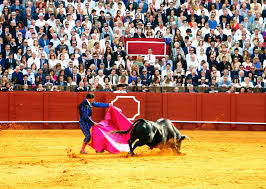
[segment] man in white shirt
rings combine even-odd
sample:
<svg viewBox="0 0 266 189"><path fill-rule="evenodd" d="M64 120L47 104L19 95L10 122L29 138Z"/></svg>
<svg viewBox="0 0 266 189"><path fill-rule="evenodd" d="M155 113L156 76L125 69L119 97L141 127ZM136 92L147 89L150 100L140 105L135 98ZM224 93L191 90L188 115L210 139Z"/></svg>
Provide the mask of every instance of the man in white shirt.
<svg viewBox="0 0 266 189"><path fill-rule="evenodd" d="M29 58L27 62L27 67L30 68L33 63L35 63L38 70L40 67L40 60L41 59L37 58L37 56L35 52L32 52L32 57Z"/></svg>
<svg viewBox="0 0 266 189"><path fill-rule="evenodd" d="M38 40L35 32L34 32L31 34L31 38L28 39L28 46L32 47L33 45L34 40Z"/></svg>
<svg viewBox="0 0 266 189"><path fill-rule="evenodd" d="M198 35L196 37L192 42L191 46L195 48L197 48L201 37L202 36Z"/></svg>
<svg viewBox="0 0 266 189"><path fill-rule="evenodd" d="M218 15L219 17L225 14L229 15L231 18L233 16L232 11L231 13L230 9L226 8L226 4L223 4L222 7L223 8L218 11Z"/></svg>
<svg viewBox="0 0 266 189"><path fill-rule="evenodd" d="M101 2L100 1L96 7L95 8L97 17L98 16L100 16L100 12L103 11L105 11L105 8L103 7Z"/></svg>
<svg viewBox="0 0 266 189"><path fill-rule="evenodd" d="M200 65L198 61L195 57L195 55L191 55L190 58L189 62L188 60L187 63L187 68L189 69L190 66L192 66L197 69L200 69Z"/></svg>
<svg viewBox="0 0 266 189"><path fill-rule="evenodd" d="M184 39L186 35L186 30L188 29L187 22L187 20L183 20L183 24L180 28L179 26L180 33L181 31L181 35Z"/></svg>
<svg viewBox="0 0 266 189"><path fill-rule="evenodd" d="M118 15L117 14L117 11L120 10L121 12L121 16L124 17L125 15L125 11L126 9L124 4L123 3L122 5L123 1L119 1L116 6L116 2L113 7L114 9L114 16Z"/></svg>
<svg viewBox="0 0 266 189"><path fill-rule="evenodd" d="M26 75L27 73L28 76L28 81L32 84L36 83L35 82L35 76L30 67L29 69L28 67Z"/></svg>
<svg viewBox="0 0 266 189"><path fill-rule="evenodd" d="M160 25L155 28L155 33L156 35L157 31L160 31L164 36L166 32L166 29L168 29L164 26L162 21L158 24Z"/></svg>
<svg viewBox="0 0 266 189"><path fill-rule="evenodd" d="M191 57L192 56L196 57L194 58L197 59L197 56L195 51L194 48L188 48L188 54L186 56L186 60L187 62L190 61ZM189 45L191 42L188 42Z"/></svg>
<svg viewBox="0 0 266 189"><path fill-rule="evenodd" d="M60 40L57 38L57 34L55 32L52 36L52 40L51 38L50 42L53 42L53 48L55 48L60 44Z"/></svg>
<svg viewBox="0 0 266 189"><path fill-rule="evenodd" d="M245 77L244 82L241 82L241 87L246 87L246 88L250 87L253 88L254 86L252 82L250 82L250 78L249 77Z"/></svg>
<svg viewBox="0 0 266 189"><path fill-rule="evenodd" d="M107 40L108 42L109 40L109 44L111 44L110 38L109 34L104 34L104 38L100 40L100 49L105 50L106 46L105 44Z"/></svg>
<svg viewBox="0 0 266 189"><path fill-rule="evenodd" d="M54 15L53 12L50 16L50 17L47 21L48 25L54 28L56 27L56 20Z"/></svg>
<svg viewBox="0 0 266 189"><path fill-rule="evenodd" d="M148 49L148 53L149 54L145 55L144 60L148 60L150 65L154 65L156 60L155 54L154 56L152 53L152 48L150 48Z"/></svg>
<svg viewBox="0 0 266 189"><path fill-rule="evenodd" d="M82 23L82 25L85 24L88 29L91 30L92 26L92 24L90 20L89 19L89 15L88 17L86 14L85 19Z"/></svg>
<svg viewBox="0 0 266 189"><path fill-rule="evenodd" d="M205 14L206 17L207 15L209 18L209 11L205 8L204 7L201 3L199 7L199 8L196 13L198 16L201 16L203 10Z"/></svg>
<svg viewBox="0 0 266 189"><path fill-rule="evenodd" d="M202 30L202 36L205 37L205 35L210 33L210 29L209 24L210 23L206 22L204 27L200 30Z"/></svg>
<svg viewBox="0 0 266 189"><path fill-rule="evenodd" d="M36 22L36 26L41 27L45 25L44 15L45 14L41 13L39 14L39 18Z"/></svg>
<svg viewBox="0 0 266 189"><path fill-rule="evenodd" d="M238 40L236 41L241 40L242 36L243 33L245 35L246 34L247 39L250 39L250 32L244 28L243 24L241 24L243 23L239 24L239 28L236 32L235 35L235 39Z"/></svg>
<svg viewBox="0 0 266 189"><path fill-rule="evenodd" d="M93 0L85 0L84 3L88 3L87 2L89 3L89 8L94 9L96 5L95 1Z"/></svg>
<svg viewBox="0 0 266 189"><path fill-rule="evenodd" d="M253 34L252 34L250 38L250 42L252 43L254 38L257 37L262 44L264 40L262 34L259 33L259 29L255 29Z"/></svg>
<svg viewBox="0 0 266 189"><path fill-rule="evenodd" d="M162 78L165 78L163 77L168 76L168 73L172 74L170 75L173 76L173 70L172 72L170 63L167 63L166 68L166 69L162 71Z"/></svg>
<svg viewBox="0 0 266 189"><path fill-rule="evenodd" d="M68 20L69 24L69 28L71 29L75 26L75 22L72 18L70 14L67 14L67 16L65 20L64 19L63 24L64 26L66 21L67 22Z"/></svg>
<svg viewBox="0 0 266 189"><path fill-rule="evenodd" d="M99 74L95 77L98 78L99 82L99 85L100 83L103 87L104 85L104 79L105 75L103 74L103 70L99 70L98 73Z"/></svg>

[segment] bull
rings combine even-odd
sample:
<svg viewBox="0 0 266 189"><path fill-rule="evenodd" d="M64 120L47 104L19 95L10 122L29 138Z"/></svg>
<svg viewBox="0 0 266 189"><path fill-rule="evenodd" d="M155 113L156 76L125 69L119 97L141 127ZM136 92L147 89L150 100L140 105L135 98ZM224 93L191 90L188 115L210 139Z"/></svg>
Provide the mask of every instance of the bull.
<svg viewBox="0 0 266 189"><path fill-rule="evenodd" d="M129 146L131 155L134 155L134 151L136 147L140 146L147 145L152 149L160 144L165 144L170 140L168 139L173 139L174 141L174 146L178 153L180 153L181 146L181 142L186 138L190 139L186 136L181 134L177 128L167 119L160 119L155 122L150 121L143 119L137 119L131 126L128 130L124 131L114 131L111 133L124 134L128 134L130 131L130 138L128 141ZM137 140L138 138L138 140L134 145L132 148L132 144Z"/></svg>

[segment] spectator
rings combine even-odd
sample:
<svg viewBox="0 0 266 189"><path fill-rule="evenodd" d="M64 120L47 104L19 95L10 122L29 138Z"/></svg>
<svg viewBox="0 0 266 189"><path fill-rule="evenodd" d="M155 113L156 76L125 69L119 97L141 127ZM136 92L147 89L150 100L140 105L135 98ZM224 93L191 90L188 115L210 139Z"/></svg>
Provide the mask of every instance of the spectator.
<svg viewBox="0 0 266 189"><path fill-rule="evenodd" d="M210 93L218 93L219 91L215 89L215 87L216 86L212 85L211 84L210 89L209 89L205 92Z"/></svg>
<svg viewBox="0 0 266 189"><path fill-rule="evenodd" d="M75 92L83 92L88 90L86 89L88 88L84 87L84 83L82 82L80 82L78 87L75 88Z"/></svg>
<svg viewBox="0 0 266 189"><path fill-rule="evenodd" d="M156 58L155 55L152 54L152 48L150 48L148 49L148 53L149 54L145 55L144 60L148 60L149 65L154 65L155 63Z"/></svg>
<svg viewBox="0 0 266 189"><path fill-rule="evenodd" d="M65 82L64 80L64 76L60 75L58 81L57 79L56 85L62 86L66 86L67 84L66 80Z"/></svg>
<svg viewBox="0 0 266 189"><path fill-rule="evenodd" d="M229 93L235 93L235 88L232 84L232 86L230 86L226 92Z"/></svg>
<svg viewBox="0 0 266 189"><path fill-rule="evenodd" d="M241 87L249 88L249 87L253 88L254 87L252 82L250 82L250 78L249 77L245 77L244 82L241 82Z"/></svg>
<svg viewBox="0 0 266 189"><path fill-rule="evenodd" d="M193 85L189 84L188 85L186 91L188 93L197 93L198 91L194 89Z"/></svg>
<svg viewBox="0 0 266 189"><path fill-rule="evenodd" d="M127 93L125 89L123 84L118 84L117 86L117 90L113 92L116 93Z"/></svg>
<svg viewBox="0 0 266 189"><path fill-rule="evenodd" d="M224 76L222 81L219 83L219 87L224 87L229 88L227 87L231 86L231 81L228 80L228 76Z"/></svg>
<svg viewBox="0 0 266 189"><path fill-rule="evenodd" d="M23 84L23 75L19 68L19 66L16 66L15 70L12 75L12 82L14 82L14 84Z"/></svg>
<svg viewBox="0 0 266 189"><path fill-rule="evenodd" d="M42 84L47 74L56 85L60 79L60 85L74 85L78 88L81 81L87 89L91 86L90 90L99 90L104 83L103 78L109 77L112 88L119 83L129 84L136 80L136 86L146 85L163 86L162 78L168 78L173 85L184 86L191 84L206 87L207 83L216 86L224 81L224 74L229 82L237 77L239 79L232 83L237 89L247 75L253 86L261 86L265 77L264 69L265 57L265 25L263 21L265 9L261 1L243 2L239 3L235 1L231 4L226 1L219 1L212 3L205 1L201 4L198 0L194 2L176 1L156 1L151 5L145 0L122 2L124 1L100 1L88 0L83 2L79 0L74 3L61 1L49 2L39 1L35 4L30 1L24 3L16 0L9 4L6 0L0 7L3 19L0 29L0 78L7 78L7 82L1 85L4 90L12 90L13 85L23 84L23 75L28 75L27 81L34 85ZM132 56L126 52L126 44L124 38L132 38L154 38L165 39L166 44L170 44L169 56L159 60L154 55L154 46L149 47L147 55ZM262 81L257 84L256 78L262 75ZM19 66L18 75L15 69ZM168 79L163 85L168 85ZM28 90L26 84L24 90ZM192 73L193 68L197 71Z"/></svg>

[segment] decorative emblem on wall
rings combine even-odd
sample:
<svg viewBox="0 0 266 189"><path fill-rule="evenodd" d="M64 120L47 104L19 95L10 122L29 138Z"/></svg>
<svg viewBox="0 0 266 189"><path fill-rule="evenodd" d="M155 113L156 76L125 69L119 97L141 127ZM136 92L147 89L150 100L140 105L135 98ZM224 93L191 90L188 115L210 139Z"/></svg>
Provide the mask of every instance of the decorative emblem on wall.
<svg viewBox="0 0 266 189"><path fill-rule="evenodd" d="M115 96L117 97L113 100L111 102L112 106L115 102L119 101L119 99L133 99L137 104L137 113L135 113L133 117L129 118L128 119L132 121L133 119L134 121L136 117L140 115L140 101L135 98L137 97L133 96Z"/></svg>

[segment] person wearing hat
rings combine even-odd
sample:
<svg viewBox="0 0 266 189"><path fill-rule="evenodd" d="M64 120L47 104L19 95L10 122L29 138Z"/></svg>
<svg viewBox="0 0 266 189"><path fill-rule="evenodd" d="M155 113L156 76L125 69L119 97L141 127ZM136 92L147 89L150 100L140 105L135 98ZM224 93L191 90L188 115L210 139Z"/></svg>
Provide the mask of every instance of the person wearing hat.
<svg viewBox="0 0 266 189"><path fill-rule="evenodd" d="M89 21L89 16L87 15L84 16L84 22L83 20L82 25L86 25L84 26L85 30L85 34L86 33L86 29L89 29L89 33L92 27L92 24L90 20Z"/></svg>
<svg viewBox="0 0 266 189"><path fill-rule="evenodd" d="M40 18L37 20L36 21L36 26L40 27L45 25L44 14L42 13L40 13L38 17Z"/></svg>
<svg viewBox="0 0 266 189"><path fill-rule="evenodd" d="M11 17L8 21L8 25L10 26L13 21L14 25L15 26L18 24L19 20L17 15L16 12L12 12L11 15Z"/></svg>
<svg viewBox="0 0 266 189"><path fill-rule="evenodd" d="M79 120L80 127L82 131L85 136L82 147L80 151L81 154L87 154L87 152L85 150L86 145L88 144L91 138L91 134L90 130L93 125L95 125L95 122L91 119L92 113L92 108L95 107L107 108L111 106L111 104L96 102L94 100L95 97L93 93L89 93L86 95L86 99L78 106L79 112L80 117Z"/></svg>
<svg viewBox="0 0 266 189"><path fill-rule="evenodd" d="M112 93L127 93L125 89L125 85L123 84L118 84L117 86L117 90Z"/></svg>
<svg viewBox="0 0 266 189"><path fill-rule="evenodd" d="M64 49L68 50L68 46L65 44L65 40L62 36L62 38L60 38L60 44L55 48L56 52L61 52L62 49Z"/></svg>

